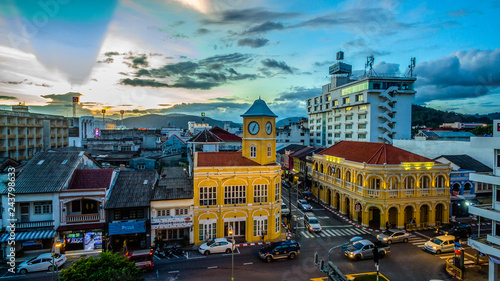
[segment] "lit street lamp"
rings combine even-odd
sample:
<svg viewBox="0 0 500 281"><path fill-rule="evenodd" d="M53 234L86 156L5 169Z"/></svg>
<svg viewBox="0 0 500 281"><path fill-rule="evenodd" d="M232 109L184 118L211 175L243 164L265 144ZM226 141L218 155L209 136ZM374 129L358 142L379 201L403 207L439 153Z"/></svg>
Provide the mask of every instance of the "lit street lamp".
<svg viewBox="0 0 500 281"><path fill-rule="evenodd" d="M234 281L234 251L235 245L234 247L235 242L234 239L234 232L232 226L233 225L229 225L228 235L232 236L232 278L230 279Z"/></svg>

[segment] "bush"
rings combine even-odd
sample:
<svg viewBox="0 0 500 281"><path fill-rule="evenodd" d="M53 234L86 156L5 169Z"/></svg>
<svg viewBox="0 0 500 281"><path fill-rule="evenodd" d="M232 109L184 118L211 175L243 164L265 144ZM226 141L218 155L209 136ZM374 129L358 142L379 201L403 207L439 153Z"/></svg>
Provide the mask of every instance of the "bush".
<svg viewBox="0 0 500 281"><path fill-rule="evenodd" d="M98 281L136 281L143 280L141 277L143 270L136 267L134 262L129 261L126 257L117 255L119 254L108 252L101 252L98 258L91 257L83 257L76 261L68 268L61 271L61 280L66 281L85 281L89 280Z"/></svg>

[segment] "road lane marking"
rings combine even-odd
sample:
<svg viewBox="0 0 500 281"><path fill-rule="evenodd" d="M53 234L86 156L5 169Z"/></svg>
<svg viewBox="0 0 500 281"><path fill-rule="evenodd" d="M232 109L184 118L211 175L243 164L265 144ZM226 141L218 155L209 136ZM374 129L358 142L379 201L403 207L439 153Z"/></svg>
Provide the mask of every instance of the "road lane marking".
<svg viewBox="0 0 500 281"><path fill-rule="evenodd" d="M332 236L338 236L330 230L323 230L328 233Z"/></svg>
<svg viewBox="0 0 500 281"><path fill-rule="evenodd" d="M179 270L175 270L177 271L168 271L168 274L179 273Z"/></svg>
<svg viewBox="0 0 500 281"><path fill-rule="evenodd" d="M310 238L306 232L305 231L301 231L302 236L306 238Z"/></svg>
<svg viewBox="0 0 500 281"><path fill-rule="evenodd" d="M248 263L243 263L243 265L251 265L254 263L252 262L246 262Z"/></svg>
<svg viewBox="0 0 500 281"><path fill-rule="evenodd" d="M212 267L207 267L207 269L216 269L219 267L217 266L210 266Z"/></svg>
<svg viewBox="0 0 500 281"><path fill-rule="evenodd" d="M320 236L324 237L328 236L323 233L319 233Z"/></svg>

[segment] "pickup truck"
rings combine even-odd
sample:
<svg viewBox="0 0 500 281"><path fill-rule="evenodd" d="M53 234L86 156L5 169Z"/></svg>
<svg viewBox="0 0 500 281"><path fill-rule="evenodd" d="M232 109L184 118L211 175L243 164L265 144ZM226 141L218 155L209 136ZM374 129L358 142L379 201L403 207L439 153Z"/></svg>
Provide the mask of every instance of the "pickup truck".
<svg viewBox="0 0 500 281"><path fill-rule="evenodd" d="M345 255L350 259L358 261L364 259L373 258L373 250L375 246L378 248L379 258L383 258L386 254L390 252L390 246L386 244L379 241L374 242L364 239L355 242L348 246L347 250L344 251Z"/></svg>

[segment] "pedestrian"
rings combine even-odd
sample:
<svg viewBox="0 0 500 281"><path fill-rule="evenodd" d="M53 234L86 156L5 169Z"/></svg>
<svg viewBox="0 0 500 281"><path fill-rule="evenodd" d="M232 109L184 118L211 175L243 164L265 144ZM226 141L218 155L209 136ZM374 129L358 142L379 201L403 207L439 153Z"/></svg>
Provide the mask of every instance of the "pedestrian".
<svg viewBox="0 0 500 281"><path fill-rule="evenodd" d="M386 221L386 230L389 230L390 225L388 221Z"/></svg>
<svg viewBox="0 0 500 281"><path fill-rule="evenodd" d="M111 238L109 237L107 237L107 251L112 252L113 249L112 248Z"/></svg>
<svg viewBox="0 0 500 281"><path fill-rule="evenodd" d="M263 243L264 243L265 233L263 230L261 233L261 238Z"/></svg>
<svg viewBox="0 0 500 281"><path fill-rule="evenodd" d="M126 239L124 239L123 246L123 252L126 253L128 252L127 243Z"/></svg>

